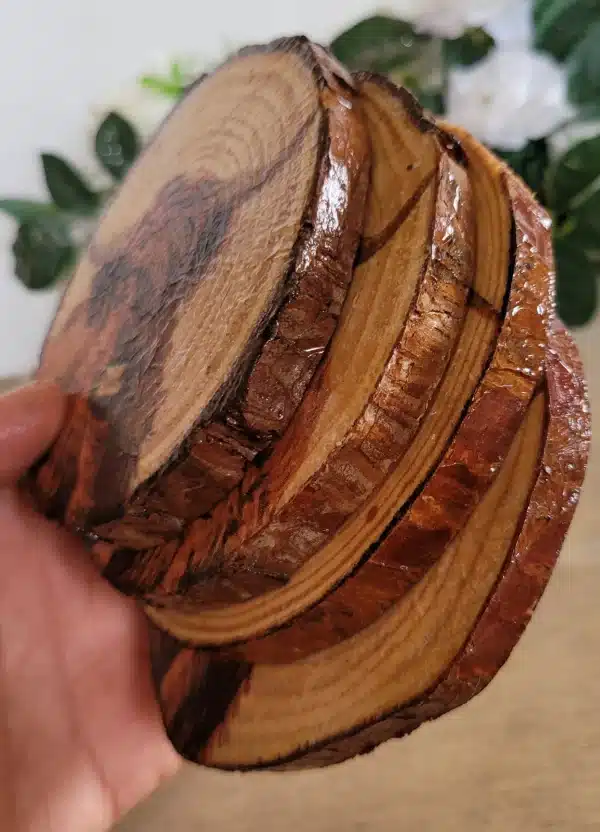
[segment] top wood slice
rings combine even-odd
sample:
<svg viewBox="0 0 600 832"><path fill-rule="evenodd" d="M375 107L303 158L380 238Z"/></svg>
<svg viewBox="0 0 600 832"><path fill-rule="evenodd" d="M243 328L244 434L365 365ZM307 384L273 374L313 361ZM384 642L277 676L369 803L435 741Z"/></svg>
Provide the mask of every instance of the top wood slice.
<svg viewBox="0 0 600 832"><path fill-rule="evenodd" d="M333 334L350 278L361 228L368 173L368 140L353 102L352 79L322 50L299 37L243 51L193 87L158 132L109 207L62 303L43 350L38 377L57 380L73 397L69 420L36 481L43 508L68 524L111 540L115 534L142 545L167 539L187 520L208 510L240 480L247 464L285 430Z"/></svg>

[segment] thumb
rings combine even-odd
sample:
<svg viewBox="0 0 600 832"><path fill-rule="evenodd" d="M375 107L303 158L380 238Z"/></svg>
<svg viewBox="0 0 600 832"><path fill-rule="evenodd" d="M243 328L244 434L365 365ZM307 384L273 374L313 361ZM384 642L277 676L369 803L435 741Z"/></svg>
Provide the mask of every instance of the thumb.
<svg viewBox="0 0 600 832"><path fill-rule="evenodd" d="M43 382L35 382L13 392L0 396L0 487L15 484L18 480L48 447L58 432L65 414L66 397L56 385Z"/></svg>

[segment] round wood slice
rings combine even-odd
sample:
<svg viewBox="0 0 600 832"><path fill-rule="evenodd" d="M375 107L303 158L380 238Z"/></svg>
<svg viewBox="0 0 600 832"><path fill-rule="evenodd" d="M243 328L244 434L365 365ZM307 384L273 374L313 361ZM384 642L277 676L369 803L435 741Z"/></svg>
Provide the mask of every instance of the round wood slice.
<svg viewBox="0 0 600 832"><path fill-rule="evenodd" d="M204 584L195 584L176 604L181 608L190 599L186 612L195 611L183 619L173 615L171 621L174 628L185 626L185 631L192 634L195 643L225 644L265 633L309 609L356 567L363 553L401 513L397 508L408 503L412 494L434 468L460 420L483 372L498 330L509 275L510 219L509 203L501 172L501 163L478 144L465 135L462 140L467 159L476 215L475 275L464 324L450 364L429 409L411 443L396 466L390 468L389 476L338 533L297 571L287 584L260 597L229 605L222 609L206 609L206 604L200 605ZM157 621L168 627L170 614L148 611Z"/></svg>
<svg viewBox="0 0 600 832"><path fill-rule="evenodd" d="M546 360L547 405L548 417L544 447L535 484L531 493L521 529L476 625L462 649L436 683L425 694L340 738L288 760L282 768L289 769L325 766L365 753L391 738L405 736L424 723L466 703L486 687L505 663L532 616L551 575L578 501L590 444L590 419L586 385L583 380L583 368L572 339L552 313L547 322L548 353ZM154 638L169 638L155 630Z"/></svg>
<svg viewBox="0 0 600 832"><path fill-rule="evenodd" d="M49 456L31 475L43 510L82 533L99 568L118 588L144 601L150 629L152 669L168 735L185 759L225 769L288 768L329 765L367 750L463 703L486 685L511 653L542 593L575 510L587 460L590 427L585 385L573 342L555 318L551 220L517 176L463 130L427 119L410 94L373 75L349 76L324 50L299 37L244 50L191 89L159 131L111 204L66 295L44 348L39 376L57 379L72 395L68 422Z"/></svg>
<svg viewBox="0 0 600 832"><path fill-rule="evenodd" d="M352 78L327 53L300 37L245 50L193 87L154 137L109 207L69 287L44 346L38 377L56 379L74 396L68 425L37 478L39 497L48 514L61 518L68 525L133 548L146 548L179 535L185 522L203 514L241 480L246 466L284 432L334 333L349 282L362 224L368 177L368 138L355 104Z"/></svg>
<svg viewBox="0 0 600 832"><path fill-rule="evenodd" d="M535 476L544 421L543 407L537 407L534 419L522 429L503 470L461 534L439 562L409 595L357 636L291 663L276 665L237 662L214 653L180 647L166 668L161 662L161 643L153 645L159 659L156 672L167 729L172 742L186 758L224 767L242 768L279 763L348 733L427 691L457 654L473 626L507 554ZM220 708L206 712L207 702L220 702ZM234 691L227 680L235 677L240 682ZM220 720L211 723L208 718L218 711ZM476 581L464 578L477 570Z"/></svg>
<svg viewBox="0 0 600 832"><path fill-rule="evenodd" d="M349 636L383 612L437 559L461 527L499 470L541 377L539 369L520 387L506 387L507 354L516 366L521 366L520 345L524 338L535 341L539 357L543 360L543 325L537 316L515 331L512 311L521 307L528 292L536 294L539 303L546 302L551 253L540 248L540 263L534 284L530 269L518 265L512 278L506 317L491 363L484 369L502 312L501 307L509 276L510 204L502 165L467 136L463 144L473 179L475 204L482 208L477 227L476 282L471 294L472 304L450 366L431 408L410 448L361 508L285 587L270 592L267 597L217 610L203 609L204 585L189 589L182 610L147 611L154 621L181 639L209 645L246 641L235 652L253 660L283 661ZM302 612L292 627L278 630L270 638L247 641L286 623ZM368 563L354 573L365 552L371 553ZM439 453L447 444L454 428L456 432L440 462ZM492 296L498 311L479 294ZM352 577L335 587L351 572Z"/></svg>
<svg viewBox="0 0 600 832"><path fill-rule="evenodd" d="M372 586L373 593L398 588L398 600L372 614L353 635L336 629L342 619L324 616L333 639L325 646L314 636L296 659L293 642L288 644L288 660L274 665L268 651L252 662L239 644L239 657L228 647L206 652L186 645L163 630L153 627L154 668L169 734L178 749L190 759L225 768L320 765L333 763L368 749L462 703L484 686L506 659L517 640L543 590L577 502L589 445L589 409L573 344L556 322L553 309L553 279L548 218L517 178L507 172L503 175L515 225L516 246L513 284L503 330L487 375L503 381L508 396L523 402L508 453L501 452L487 479L487 488L452 541L415 565L408 554L409 570L389 570L387 580ZM346 603L349 618L373 601L364 585ZM510 406L499 401L497 413L487 411L487 421L515 423ZM377 560L380 546L359 567L349 583ZM470 470L465 457L462 461L464 475ZM480 420L482 434L489 428ZM471 443L476 454L477 437Z"/></svg>
<svg viewBox="0 0 600 832"><path fill-rule="evenodd" d="M189 613L199 603L191 591L186 612L148 612L155 622L183 640L209 644L234 642L267 632L291 619L301 609L307 610L289 627L279 630L269 637L247 642L234 653L252 661L285 661L337 642L363 628L399 599L434 564L463 525L498 472L541 378L545 347L543 316L538 310L547 307L549 278L552 263L547 230L540 224L535 241L536 258L527 258L523 230L518 227L515 264L505 320L493 357L440 464L425 480L418 482L419 494L405 499L401 489L407 476L401 469L391 472L382 486L326 548L309 564L310 578L270 593L269 606L247 602L228 617L238 623L228 630L224 626L227 619L221 611ZM488 154L476 155L476 144L465 139L471 171L483 163L483 170L499 184L496 193L504 209L505 233L497 237L508 246L510 200L503 170ZM482 249L478 262L488 259L489 236L483 233L479 235ZM335 589L347 574L356 569L364 552L371 553L368 562ZM456 353L448 376L460 370L461 355ZM530 345L529 367L524 368L522 345ZM524 376L519 383L507 384L507 376L516 372ZM316 592L328 596L315 606ZM439 404L440 410L451 401L445 396ZM518 315L525 307L533 312L530 316ZM310 593L309 598L298 591L303 585Z"/></svg>
<svg viewBox="0 0 600 832"><path fill-rule="evenodd" d="M466 169L444 147L450 144L423 115L413 98L377 78L357 78L361 107L371 138L372 176L361 252L347 303L330 350L289 429L264 467L250 469L242 485L207 518L195 522L178 550L168 550L169 565L158 551L133 560L118 578L128 591L150 591L146 599L159 604L167 593L178 594L185 587L185 607L192 601L191 583L197 584L202 607L259 594L288 579L297 568L320 549L383 481L408 448L438 386L462 328L473 277L473 204ZM116 581L114 569L108 562L107 573Z"/></svg>

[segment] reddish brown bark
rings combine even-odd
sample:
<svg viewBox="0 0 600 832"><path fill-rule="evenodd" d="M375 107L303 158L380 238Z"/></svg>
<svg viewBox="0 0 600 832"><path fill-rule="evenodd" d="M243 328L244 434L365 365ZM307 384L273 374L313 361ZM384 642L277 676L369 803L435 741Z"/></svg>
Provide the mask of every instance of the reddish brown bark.
<svg viewBox="0 0 600 832"><path fill-rule="evenodd" d="M525 186L463 130L439 127L425 117L409 94L374 76L351 77L324 50L299 37L245 50L193 88L134 168L103 220L62 305L44 349L39 376L57 378L71 395L66 424L50 454L31 475L43 510L84 534L104 575L125 592L149 600L152 669L168 735L184 758L219 768L296 768L327 765L360 754L468 701L487 685L510 655L545 588L577 503L589 450L590 416L582 370L573 342L555 317L550 220Z"/></svg>
<svg viewBox="0 0 600 832"><path fill-rule="evenodd" d="M530 379L532 369L547 381L547 430L537 478L529 497L510 556L469 638L438 682L418 700L405 703L392 713L374 712L372 724L358 725L346 735L316 740L312 749L306 746L285 758L285 768L327 765L369 750L388 738L408 733L421 723L465 702L488 683L505 661L526 625L544 588L561 546L576 504L585 467L589 442L589 411L581 368L572 341L555 319L553 309L553 275L528 266L540 256L540 235L549 234L546 217L516 178L509 177L509 186L522 252L517 254L517 268L531 275L545 297L535 296L535 285L522 320L540 320L543 329L534 328L536 349L542 349L542 363L532 348L533 341L516 328L512 316L507 320L522 361L517 378ZM244 707L245 692L252 690L253 673L243 661L246 680L229 699L225 716L208 741L191 757L213 765L223 758L221 747L228 744L229 724ZM186 688L184 697L188 705L195 700L194 686ZM262 757L262 765L281 766L284 761ZM174 723L166 721L173 740L178 741ZM157 656L161 654L160 640L167 637L157 635ZM500 345L496 355L507 356L507 352ZM315 637L314 650L323 647ZM360 600L369 600L366 591ZM156 677L160 689L160 672Z"/></svg>

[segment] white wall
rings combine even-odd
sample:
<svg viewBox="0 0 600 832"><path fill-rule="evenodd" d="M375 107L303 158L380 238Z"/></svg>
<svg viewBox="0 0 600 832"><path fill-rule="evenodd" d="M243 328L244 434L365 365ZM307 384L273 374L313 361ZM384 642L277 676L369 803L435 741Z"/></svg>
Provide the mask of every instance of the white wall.
<svg viewBox="0 0 600 832"><path fill-rule="evenodd" d="M230 46L269 39L280 34L304 32L325 42L343 25L356 20L375 5L365 0L347 0L337 3L314 0L222 0L206 4L200 0L53 0L0 0L0 196L38 196L42 194L37 155L41 149L58 151L83 164L87 160L86 143L91 107L150 67L159 56L181 53L206 55L208 60L218 57ZM11 221L0 216L0 376L28 371L34 366L42 338L55 306L54 293L33 294L22 289L12 276L10 244L15 229Z"/></svg>

